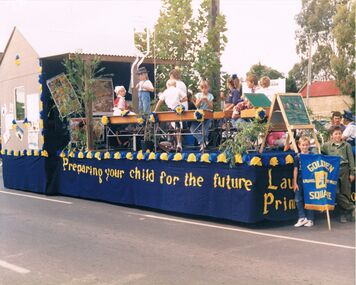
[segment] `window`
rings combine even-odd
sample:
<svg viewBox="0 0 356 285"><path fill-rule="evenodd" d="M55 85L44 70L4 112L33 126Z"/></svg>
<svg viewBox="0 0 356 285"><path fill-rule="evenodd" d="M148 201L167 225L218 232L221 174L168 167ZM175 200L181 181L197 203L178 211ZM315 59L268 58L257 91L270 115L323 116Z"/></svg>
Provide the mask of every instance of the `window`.
<svg viewBox="0 0 356 285"><path fill-rule="evenodd" d="M19 87L15 88L15 105L16 109L15 116L16 121L24 120L25 118L25 90L23 86L21 87Z"/></svg>

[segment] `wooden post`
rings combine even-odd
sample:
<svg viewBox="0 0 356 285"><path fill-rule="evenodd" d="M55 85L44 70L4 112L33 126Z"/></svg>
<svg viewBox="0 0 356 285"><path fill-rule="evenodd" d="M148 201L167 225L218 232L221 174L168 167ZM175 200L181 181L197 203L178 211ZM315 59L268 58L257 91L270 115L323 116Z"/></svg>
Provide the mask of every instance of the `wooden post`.
<svg viewBox="0 0 356 285"><path fill-rule="evenodd" d="M329 210L330 209L326 208L326 212L327 218L328 228L330 232L331 230L331 224L330 219Z"/></svg>
<svg viewBox="0 0 356 285"><path fill-rule="evenodd" d="M132 88L132 106L134 110L138 115L139 111L138 90L136 87L136 85L138 82L137 76L138 77L136 73L137 69L135 65L134 70Z"/></svg>

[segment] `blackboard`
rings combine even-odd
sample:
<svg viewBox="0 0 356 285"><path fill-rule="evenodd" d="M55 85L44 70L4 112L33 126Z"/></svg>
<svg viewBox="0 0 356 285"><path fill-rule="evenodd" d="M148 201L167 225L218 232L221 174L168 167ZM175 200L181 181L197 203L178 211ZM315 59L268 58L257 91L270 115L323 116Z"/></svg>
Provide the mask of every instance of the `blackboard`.
<svg viewBox="0 0 356 285"><path fill-rule="evenodd" d="M271 106L271 102L265 94L261 93L245 93L244 95L249 102L250 102L253 107L269 107Z"/></svg>
<svg viewBox="0 0 356 285"><path fill-rule="evenodd" d="M310 120L305 106L302 98L299 94L293 95L284 95L280 94L279 97L281 101L289 125L311 125Z"/></svg>

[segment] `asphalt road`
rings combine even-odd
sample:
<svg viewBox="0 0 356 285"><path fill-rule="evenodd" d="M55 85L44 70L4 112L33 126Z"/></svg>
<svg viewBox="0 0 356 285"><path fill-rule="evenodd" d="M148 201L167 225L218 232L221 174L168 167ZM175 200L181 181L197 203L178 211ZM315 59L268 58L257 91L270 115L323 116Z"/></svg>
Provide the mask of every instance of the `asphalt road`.
<svg viewBox="0 0 356 285"><path fill-rule="evenodd" d="M0 285L29 284L38 285L117 284L154 285L187 284L284 284L325 284L332 285L355 284L355 227L353 223L342 224L332 220L332 231L328 231L326 222L321 215L313 228L294 228L291 223L266 223L249 226L243 224L188 217L60 196L50 197L19 191L4 189L0 191Z"/></svg>

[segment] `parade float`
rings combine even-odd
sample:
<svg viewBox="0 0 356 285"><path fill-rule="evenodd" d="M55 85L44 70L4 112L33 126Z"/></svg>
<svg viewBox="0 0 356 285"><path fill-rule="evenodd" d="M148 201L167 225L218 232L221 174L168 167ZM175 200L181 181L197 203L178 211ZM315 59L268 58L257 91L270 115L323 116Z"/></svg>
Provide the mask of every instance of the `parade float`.
<svg viewBox="0 0 356 285"><path fill-rule="evenodd" d="M217 149L201 153L194 150L185 150L181 153L170 153L159 151L157 144L153 151L143 151L134 145L125 150L110 147L108 134L115 125L130 124L139 128L143 122L142 116L110 116L110 99L103 99L99 115L93 118L93 123L86 125L85 121L70 119L64 115L76 112L80 104L66 75L62 62L65 57L70 58L71 54L41 58L26 42L20 33L15 29L6 48L0 67L1 106L3 178L5 187L49 195L65 195L127 205L139 206L168 211L252 223L265 220L285 220L296 218L296 208L292 186L292 171L296 147L293 131L297 129L313 129L307 112L299 94L279 94L270 109L260 107L259 102L251 102L252 107L245 115L250 118L264 114L269 116L261 148L242 153L231 153ZM115 74L111 81L101 80L99 89L112 96L112 86L118 84L128 86L130 82L130 72L135 58L101 55L101 59L106 68L106 72ZM160 122L219 120L226 119L226 113L198 110L178 113L167 112L151 114L155 130L153 136L157 139L165 134L158 133ZM265 151L265 142L268 133L276 130L288 133L288 142L284 150ZM99 145L98 149L67 147L79 139L82 126L97 134L92 137ZM131 139L138 139L142 133L130 133ZM80 54L82 59L92 59L91 54ZM153 67L148 60L145 65L149 69ZM288 150L290 141L294 151Z"/></svg>

